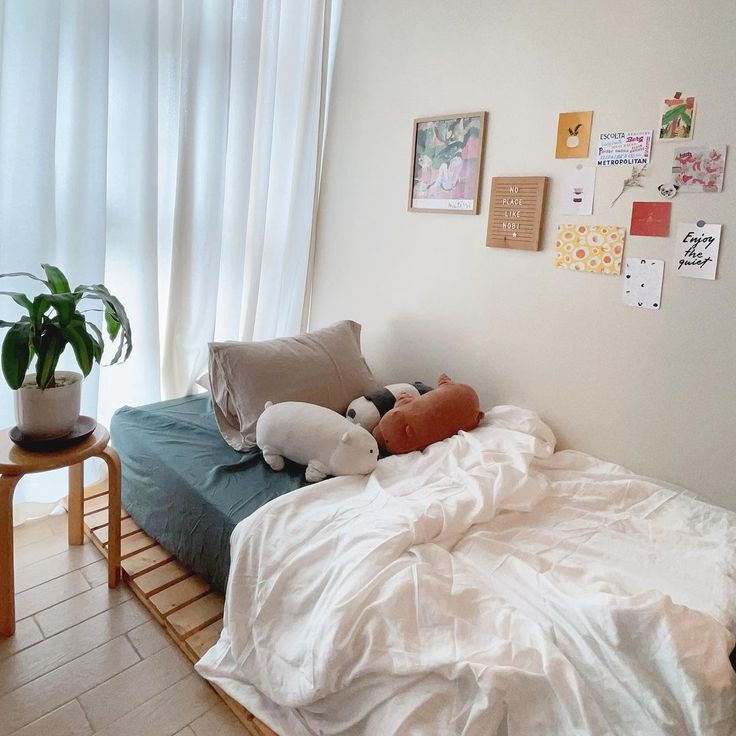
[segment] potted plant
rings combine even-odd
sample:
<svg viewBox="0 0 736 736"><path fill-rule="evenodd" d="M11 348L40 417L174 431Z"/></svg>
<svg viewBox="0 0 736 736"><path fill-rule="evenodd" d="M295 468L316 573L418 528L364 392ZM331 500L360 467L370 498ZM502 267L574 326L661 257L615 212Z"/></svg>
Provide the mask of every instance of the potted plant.
<svg viewBox="0 0 736 736"><path fill-rule="evenodd" d="M103 312L106 330L111 342L119 339L118 348L110 364L126 361L132 349L130 324L123 305L102 285L78 286L72 291L66 277L58 267L42 264L46 279L40 278L28 272L0 274L0 278L24 276L43 283L49 291L32 298L22 293L5 291L0 293L9 297L28 312L15 322L0 320L0 328L9 328L3 341L0 356L3 374L8 384L15 392L16 421L22 434L32 440L61 438L71 432L79 417L82 379L89 374L95 362L101 363L104 347L103 335L99 328L84 315L90 312ZM81 372L57 371L58 360L70 344ZM79 309L81 300L99 300L102 308ZM25 375L34 357L36 373Z"/></svg>

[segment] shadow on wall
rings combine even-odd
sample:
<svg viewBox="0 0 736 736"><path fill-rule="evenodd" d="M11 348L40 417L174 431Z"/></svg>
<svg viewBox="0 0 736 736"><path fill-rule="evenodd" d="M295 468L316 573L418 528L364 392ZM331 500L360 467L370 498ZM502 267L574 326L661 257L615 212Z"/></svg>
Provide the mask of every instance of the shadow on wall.
<svg viewBox="0 0 736 736"><path fill-rule="evenodd" d="M394 317L385 331L381 331L380 350L373 350L369 342L367 358L380 381L406 381L421 380L435 387L438 376L444 372L456 381L473 385L479 396L484 407L499 399L492 390L493 382L492 372L477 353L457 350L457 344L471 344L480 337L473 329L469 324L461 336L456 325L439 323L436 318L414 313L406 313ZM431 352L426 350L427 345L433 345Z"/></svg>
<svg viewBox="0 0 736 736"><path fill-rule="evenodd" d="M470 384L479 395L481 407L485 411L498 404L511 404L537 412L550 427L557 438L557 450L569 448L564 430L543 413L541 398L516 393L509 389L508 375L502 372L503 361L489 363L487 356L490 352L487 345L477 351L458 349L458 345L481 344L494 338L488 336L488 330L476 319L459 327L455 317L449 315L446 322L437 321L436 316L426 316L414 312L393 316L387 330L364 332L364 354L380 385L395 382L421 380L435 387L439 375L445 371L454 381ZM433 345L431 352L426 350L427 345Z"/></svg>

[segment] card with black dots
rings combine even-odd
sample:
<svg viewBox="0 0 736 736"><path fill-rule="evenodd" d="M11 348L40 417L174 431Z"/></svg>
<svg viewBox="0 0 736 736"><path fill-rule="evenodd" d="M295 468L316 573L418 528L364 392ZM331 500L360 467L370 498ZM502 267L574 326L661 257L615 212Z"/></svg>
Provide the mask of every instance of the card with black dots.
<svg viewBox="0 0 736 736"><path fill-rule="evenodd" d="M623 304L639 308L660 309L662 287L664 271L664 261L634 258L625 258Z"/></svg>

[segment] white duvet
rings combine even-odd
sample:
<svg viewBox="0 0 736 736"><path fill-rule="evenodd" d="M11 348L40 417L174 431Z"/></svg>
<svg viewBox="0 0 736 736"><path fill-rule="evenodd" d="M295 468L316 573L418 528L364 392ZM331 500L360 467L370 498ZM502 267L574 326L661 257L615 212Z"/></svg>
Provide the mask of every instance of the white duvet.
<svg viewBox="0 0 736 736"><path fill-rule="evenodd" d="M382 460L372 476L334 478L275 499L238 525L231 538L232 559L222 637L196 668L283 736L362 734L370 736L492 736L506 727L510 736L657 736L733 736L736 732L736 675L728 662L736 634L736 515L670 487L575 451L554 452L555 435L535 414L513 407L496 407L477 430L435 444L426 451Z"/></svg>

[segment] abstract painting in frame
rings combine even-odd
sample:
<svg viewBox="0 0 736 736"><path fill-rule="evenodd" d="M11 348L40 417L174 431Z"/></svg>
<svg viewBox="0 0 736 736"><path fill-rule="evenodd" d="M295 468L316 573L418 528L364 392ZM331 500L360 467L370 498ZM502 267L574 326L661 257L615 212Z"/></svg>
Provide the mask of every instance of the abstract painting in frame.
<svg viewBox="0 0 736 736"><path fill-rule="evenodd" d="M487 112L475 112L462 114L421 118L414 121L408 210L422 212L438 212L458 214L478 214L480 205L480 180Z"/></svg>

